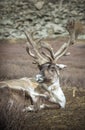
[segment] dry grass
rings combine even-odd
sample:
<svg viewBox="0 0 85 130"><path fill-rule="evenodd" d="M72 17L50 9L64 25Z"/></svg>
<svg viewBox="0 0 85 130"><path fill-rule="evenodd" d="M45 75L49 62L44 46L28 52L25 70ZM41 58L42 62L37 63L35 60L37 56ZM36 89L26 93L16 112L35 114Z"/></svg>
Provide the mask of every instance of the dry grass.
<svg viewBox="0 0 85 130"><path fill-rule="evenodd" d="M60 72L61 76L61 85L63 88L67 101L66 107L65 109L55 110L45 110L37 112L31 112L33 113L27 112L23 113L22 111L23 107L28 105L28 98L26 101L26 98L23 93L19 94L20 93L13 92L8 89L7 88L4 92L3 89L0 89L0 129L3 130L58 130L85 130L85 59L84 55L85 53L85 45L84 41L79 41L78 43L71 47L70 48L71 55L66 57L62 57L58 62L59 63L63 63L69 66L68 67L68 68ZM25 41L18 41L18 44L12 44L8 42L4 41L0 41L0 80L3 80L16 78L20 78L25 76L30 77L34 76L37 72L38 71L35 65L32 64L32 60L27 54L25 50ZM49 43L52 44L55 50L67 39L63 38L65 39L60 39L48 40ZM76 87L76 95L75 97L71 96L73 95L73 88ZM13 105L11 108L10 105L10 101L13 101Z"/></svg>
<svg viewBox="0 0 85 130"><path fill-rule="evenodd" d="M75 129L80 130L84 130L85 128L84 120L85 114L84 109L85 111L85 105L84 101L85 97L84 92L85 94L85 90L81 89L77 89L76 92L76 97L72 97L72 88L67 88L67 87L62 89L64 90L67 100L66 108L65 109L45 110L40 111L36 112L22 112L22 110L24 106L24 98L23 94L19 94L18 92L18 96L17 101L13 95L13 92L8 89L7 89L4 91L0 89L0 129L3 130L53 130L73 130ZM14 101L13 102L13 106L11 108L10 100ZM15 93L17 97L17 93ZM19 100L21 97L21 101Z"/></svg>

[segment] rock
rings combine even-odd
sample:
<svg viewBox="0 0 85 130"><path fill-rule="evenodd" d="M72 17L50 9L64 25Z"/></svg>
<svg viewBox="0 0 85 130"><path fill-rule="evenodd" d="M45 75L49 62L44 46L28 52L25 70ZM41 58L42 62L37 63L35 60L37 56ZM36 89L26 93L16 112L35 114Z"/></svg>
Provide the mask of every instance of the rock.
<svg viewBox="0 0 85 130"><path fill-rule="evenodd" d="M10 34L7 32L5 32L4 35L5 37L9 37Z"/></svg>
<svg viewBox="0 0 85 130"><path fill-rule="evenodd" d="M13 21L9 19L5 19L1 21L1 24L4 25L13 25Z"/></svg>
<svg viewBox="0 0 85 130"><path fill-rule="evenodd" d="M14 37L19 38L23 38L21 39L26 38L23 32L21 30L21 32L16 30L10 35L12 38L16 38Z"/></svg>
<svg viewBox="0 0 85 130"><path fill-rule="evenodd" d="M49 1L48 6L53 9L54 8L56 7L56 4L54 4L50 2Z"/></svg>
<svg viewBox="0 0 85 130"><path fill-rule="evenodd" d="M55 34L60 34L65 32L65 30L61 27L63 26L59 25L49 22L46 26L47 29L51 31L47 31Z"/></svg>
<svg viewBox="0 0 85 130"><path fill-rule="evenodd" d="M70 12L74 15L78 15L76 11L74 10Z"/></svg>
<svg viewBox="0 0 85 130"><path fill-rule="evenodd" d="M55 18L54 21L54 23L59 24L60 22L61 21L57 18Z"/></svg>
<svg viewBox="0 0 85 130"><path fill-rule="evenodd" d="M79 34L78 39L84 39L85 41L85 35L80 35Z"/></svg>
<svg viewBox="0 0 85 130"><path fill-rule="evenodd" d="M55 0L22 0L16 0L16 3L14 0L8 1L10 0L4 0L0 2L0 38L13 38L11 37L17 38L24 37L22 33L22 31L24 27L28 30L31 30L36 31L36 37L56 36L65 34L66 32L65 28L64 28L67 22L68 17L72 17L79 20L83 23L85 24L85 11L84 2L85 0L78 0L78 2L73 0L71 2L72 5L70 6L68 2L65 0L63 3L62 8L59 13L59 1ZM82 33L81 37L84 38L84 37ZM54 3L53 1L54 1L56 2ZM69 5L70 7L70 9L69 9ZM70 10L70 12L69 14L69 10Z"/></svg>
<svg viewBox="0 0 85 130"><path fill-rule="evenodd" d="M41 10L43 8L44 2L45 1L40 1L36 3L35 4L36 9Z"/></svg>
<svg viewBox="0 0 85 130"><path fill-rule="evenodd" d="M40 37L45 38L48 36L48 33L46 28L44 28L40 31L37 31L37 35L35 35L35 38L42 38Z"/></svg>

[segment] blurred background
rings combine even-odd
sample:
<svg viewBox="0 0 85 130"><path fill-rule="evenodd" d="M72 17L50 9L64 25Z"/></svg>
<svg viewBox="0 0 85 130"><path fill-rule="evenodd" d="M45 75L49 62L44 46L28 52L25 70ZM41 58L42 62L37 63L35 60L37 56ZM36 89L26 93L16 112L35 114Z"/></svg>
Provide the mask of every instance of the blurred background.
<svg viewBox="0 0 85 130"><path fill-rule="evenodd" d="M29 31L35 30L35 38L44 37L49 37L53 38L57 36L61 36L64 35L64 37L67 33L66 29L65 28L66 23L69 18L74 18L79 21L81 21L84 25L85 23L85 0L15 0L0 0L0 39L7 38L7 39L14 38L25 38L25 37L22 30L25 28L26 29ZM85 35L83 33L81 37L81 38L85 39Z"/></svg>

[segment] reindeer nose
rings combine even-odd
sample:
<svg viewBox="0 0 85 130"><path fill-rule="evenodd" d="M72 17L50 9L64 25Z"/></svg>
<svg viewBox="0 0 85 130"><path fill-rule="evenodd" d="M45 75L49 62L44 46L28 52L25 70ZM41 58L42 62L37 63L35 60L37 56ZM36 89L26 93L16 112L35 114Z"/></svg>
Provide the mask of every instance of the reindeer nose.
<svg viewBox="0 0 85 130"><path fill-rule="evenodd" d="M44 77L42 75L38 74L36 76L36 81L40 83L44 81Z"/></svg>

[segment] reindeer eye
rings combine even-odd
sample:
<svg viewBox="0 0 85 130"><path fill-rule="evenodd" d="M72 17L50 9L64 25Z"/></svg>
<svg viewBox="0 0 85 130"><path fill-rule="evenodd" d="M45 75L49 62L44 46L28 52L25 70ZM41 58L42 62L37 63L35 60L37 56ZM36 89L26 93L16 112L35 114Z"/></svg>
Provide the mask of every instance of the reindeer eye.
<svg viewBox="0 0 85 130"><path fill-rule="evenodd" d="M51 69L52 73L54 70L55 69Z"/></svg>
<svg viewBox="0 0 85 130"><path fill-rule="evenodd" d="M54 69L53 68L49 71L54 72Z"/></svg>

